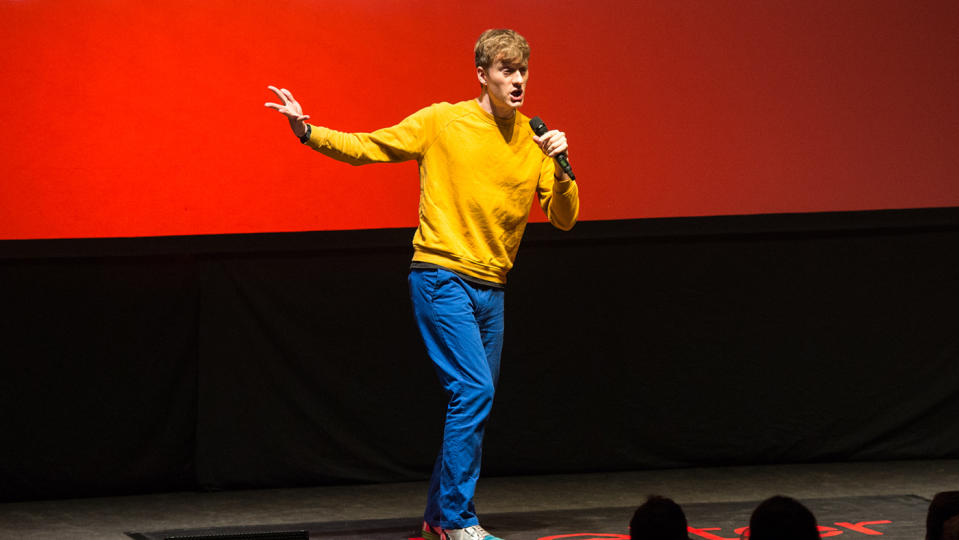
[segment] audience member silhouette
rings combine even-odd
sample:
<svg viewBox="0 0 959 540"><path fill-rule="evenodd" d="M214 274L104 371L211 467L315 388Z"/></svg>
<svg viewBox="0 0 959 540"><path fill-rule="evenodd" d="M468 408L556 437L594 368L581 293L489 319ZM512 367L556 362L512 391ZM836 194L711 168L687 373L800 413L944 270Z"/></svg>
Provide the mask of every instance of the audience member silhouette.
<svg viewBox="0 0 959 540"><path fill-rule="evenodd" d="M959 514L947 520L943 525L943 529L941 537L941 540L959 540Z"/></svg>
<svg viewBox="0 0 959 540"><path fill-rule="evenodd" d="M783 496L774 496L760 503L751 515L748 534L744 532L743 538L751 540L816 540L820 539L817 522L812 512L798 501L792 498Z"/></svg>
<svg viewBox="0 0 959 540"><path fill-rule="evenodd" d="M959 491L944 491L936 494L930 504L927 515L926 528L926 540L941 540L945 538L944 533L944 524L952 518L959 515Z"/></svg>
<svg viewBox="0 0 959 540"><path fill-rule="evenodd" d="M651 494L644 503L637 508L630 522L630 540L689 540L687 519L681 507L671 499Z"/></svg>
<svg viewBox="0 0 959 540"><path fill-rule="evenodd" d="M748 529L743 532L742 538L750 540L821 540L816 519L812 512L797 500L786 496L777 495L769 498L758 505L751 515ZM689 540L687 519L681 507L671 499L652 494L636 510L630 522L630 540ZM928 509L925 540L959 540L959 491L946 491L935 495Z"/></svg>

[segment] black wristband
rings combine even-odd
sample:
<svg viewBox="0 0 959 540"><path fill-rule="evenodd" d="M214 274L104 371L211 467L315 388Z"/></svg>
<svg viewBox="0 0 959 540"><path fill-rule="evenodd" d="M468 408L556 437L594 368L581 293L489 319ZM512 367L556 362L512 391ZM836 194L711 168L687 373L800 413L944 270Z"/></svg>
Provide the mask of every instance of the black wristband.
<svg viewBox="0 0 959 540"><path fill-rule="evenodd" d="M304 144L308 142L310 138L312 129L311 130L311 125L307 124L306 132L303 136L299 137L300 142Z"/></svg>

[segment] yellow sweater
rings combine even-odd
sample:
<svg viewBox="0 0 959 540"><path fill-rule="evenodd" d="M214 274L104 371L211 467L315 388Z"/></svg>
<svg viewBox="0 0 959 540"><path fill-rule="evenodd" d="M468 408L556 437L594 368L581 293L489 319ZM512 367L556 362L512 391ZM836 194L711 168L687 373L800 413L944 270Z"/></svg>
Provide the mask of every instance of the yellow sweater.
<svg viewBox="0 0 959 540"><path fill-rule="evenodd" d="M309 146L329 157L355 165L418 160L420 180L419 225L413 240L415 261L435 264L480 279L505 284L507 272L512 268L527 222L534 194L553 226L566 230L573 228L578 215L578 188L575 181L554 181L554 160L545 156L533 141L527 117L517 112L513 120L504 122L484 111L475 99L454 104L439 103L420 110L394 126L369 133L344 133L313 125Z"/></svg>

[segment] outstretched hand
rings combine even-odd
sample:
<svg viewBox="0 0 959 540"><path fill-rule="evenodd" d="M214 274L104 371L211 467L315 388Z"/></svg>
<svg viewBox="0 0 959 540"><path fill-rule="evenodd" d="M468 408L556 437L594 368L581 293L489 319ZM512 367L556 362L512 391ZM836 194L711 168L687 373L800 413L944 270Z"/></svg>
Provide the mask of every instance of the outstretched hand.
<svg viewBox="0 0 959 540"><path fill-rule="evenodd" d="M269 102L265 103L266 107L274 109L286 116L294 133L298 137L302 137L306 132L307 127L305 122L311 117L308 115L304 115L301 106L293 97L290 91L286 89L279 89L273 86L267 87L276 94L282 102L282 104Z"/></svg>

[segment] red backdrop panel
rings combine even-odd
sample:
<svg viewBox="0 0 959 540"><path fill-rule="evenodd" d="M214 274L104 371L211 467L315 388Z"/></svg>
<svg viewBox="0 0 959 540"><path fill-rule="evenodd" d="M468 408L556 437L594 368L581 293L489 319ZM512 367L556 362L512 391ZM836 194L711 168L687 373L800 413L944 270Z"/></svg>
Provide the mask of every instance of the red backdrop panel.
<svg viewBox="0 0 959 540"><path fill-rule="evenodd" d="M480 31L490 27L514 27L533 45L527 112L568 133L573 166L581 182L583 219L600 219L926 207L959 205L959 3L954 1L904 2L897 0L803 1L521 2L230 0L139 2L120 0L0 0L0 68L7 97L0 104L0 239L172 235L415 226L418 184L415 163L350 168L299 146L280 115L263 107L270 83L291 89L318 125L363 132L391 124L427 104L477 96L471 48Z"/></svg>

